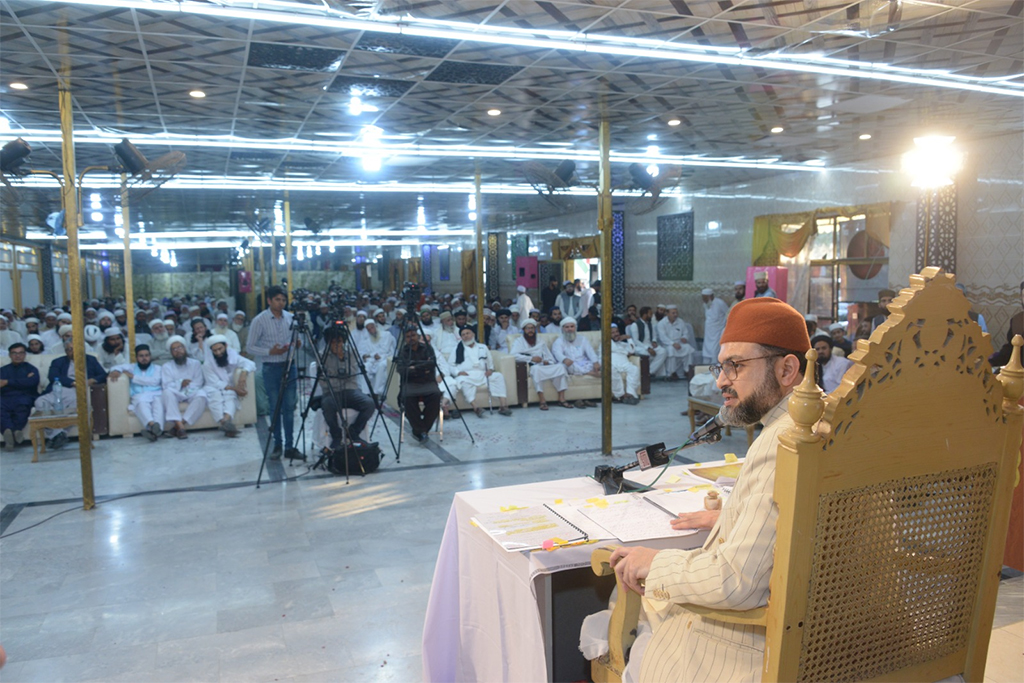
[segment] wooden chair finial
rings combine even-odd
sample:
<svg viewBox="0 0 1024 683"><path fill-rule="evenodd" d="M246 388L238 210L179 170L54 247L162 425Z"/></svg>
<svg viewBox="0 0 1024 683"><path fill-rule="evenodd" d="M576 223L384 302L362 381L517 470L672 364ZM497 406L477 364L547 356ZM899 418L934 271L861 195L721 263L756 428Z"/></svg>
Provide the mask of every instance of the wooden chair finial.
<svg viewBox="0 0 1024 683"><path fill-rule="evenodd" d="M817 356L816 351L812 348L805 353L807 364L803 381L793 391L788 404L788 410L795 423L795 427L789 433L795 441L810 443L817 441L819 437L814 433L813 429L823 413L824 407L822 392L815 382L815 372Z"/></svg>
<svg viewBox="0 0 1024 683"><path fill-rule="evenodd" d="M1004 408L1008 409L1016 406L1024 392L1024 366L1022 366L1021 351L1024 341L1021 335L1015 335L1011 342L1013 347L1009 361L1000 371L999 378L1003 385L1004 401Z"/></svg>

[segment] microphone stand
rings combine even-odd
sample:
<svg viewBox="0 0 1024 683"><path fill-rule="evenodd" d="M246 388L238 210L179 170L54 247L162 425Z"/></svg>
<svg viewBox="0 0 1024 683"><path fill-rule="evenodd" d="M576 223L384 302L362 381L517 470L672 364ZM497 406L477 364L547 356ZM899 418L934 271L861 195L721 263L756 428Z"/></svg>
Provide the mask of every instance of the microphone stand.
<svg viewBox="0 0 1024 683"><path fill-rule="evenodd" d="M605 495L612 495L622 493L648 490L650 487L627 480L622 476L625 472L640 466L639 460L617 467L602 465L595 467L593 478L603 485ZM660 455L665 458L665 466L667 466L678 452L696 446L720 441L722 437L720 428L688 441L677 447L652 456L652 459Z"/></svg>

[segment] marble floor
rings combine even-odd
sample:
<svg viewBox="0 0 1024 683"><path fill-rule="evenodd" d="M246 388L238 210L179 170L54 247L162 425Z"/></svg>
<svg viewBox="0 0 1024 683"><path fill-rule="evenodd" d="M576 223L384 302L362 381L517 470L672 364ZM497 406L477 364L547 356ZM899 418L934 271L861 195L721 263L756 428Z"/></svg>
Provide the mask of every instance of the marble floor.
<svg viewBox="0 0 1024 683"><path fill-rule="evenodd" d="M383 442L386 457L378 473L349 480L308 471L304 463L270 463L257 489L261 453L256 428L246 428L239 439L228 440L215 431L196 432L186 441L107 438L93 444L94 477L98 506L89 512L81 509L81 474L75 443L32 464L30 448L23 447L0 455L0 610L0 640L9 656L0 681L420 681L420 638L432 572L454 491L586 475L598 464L625 464L635 449L654 440L678 444L689 430L688 420L678 414L685 407L686 385L659 383L639 406L614 406L614 456L600 456L600 410L513 410L513 416L465 417L475 443L460 420L446 422L443 443L405 444L398 463L380 426L374 438ZM986 680L1002 683L1024 681L1024 576L1002 581ZM721 442L684 453L699 462L745 451L745 434L735 433Z"/></svg>

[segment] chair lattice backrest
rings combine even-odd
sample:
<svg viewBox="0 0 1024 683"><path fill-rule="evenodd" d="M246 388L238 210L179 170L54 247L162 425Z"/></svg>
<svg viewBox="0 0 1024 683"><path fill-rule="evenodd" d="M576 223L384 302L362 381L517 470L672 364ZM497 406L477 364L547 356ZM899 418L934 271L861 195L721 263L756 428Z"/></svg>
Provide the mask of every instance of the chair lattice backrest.
<svg viewBox="0 0 1024 683"><path fill-rule="evenodd" d="M766 617L767 640L764 680L808 681L897 680L936 680L963 672L968 680L982 680L1021 440L1022 416L1018 402L1024 382L1017 349L1014 361L997 380L986 361L992 344L968 314L969 305L948 274L931 267L915 277L890 306L890 317L866 340L859 341L841 386L824 399L808 379L794 391L789 410L797 425L781 438L774 494L780 511L770 600Z"/></svg>

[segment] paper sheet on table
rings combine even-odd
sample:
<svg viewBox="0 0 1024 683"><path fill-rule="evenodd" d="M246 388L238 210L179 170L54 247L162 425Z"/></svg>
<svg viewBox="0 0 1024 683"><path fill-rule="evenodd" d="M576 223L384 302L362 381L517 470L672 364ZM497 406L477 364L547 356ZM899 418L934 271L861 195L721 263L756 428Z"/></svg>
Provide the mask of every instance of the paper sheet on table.
<svg viewBox="0 0 1024 683"><path fill-rule="evenodd" d="M643 496L631 493L594 498L577 509L622 542L633 542L659 538L688 536L697 532L693 530L673 530L670 524L673 515L647 501Z"/></svg>
<svg viewBox="0 0 1024 683"><path fill-rule="evenodd" d="M674 516L683 513L705 511L704 502L708 492L712 490L717 490L723 502L728 498L727 493L720 489L705 482L694 490L687 489L677 490L659 490L647 492L643 494L648 501Z"/></svg>
<svg viewBox="0 0 1024 683"><path fill-rule="evenodd" d="M734 480L738 478L743 463L740 462L721 465L701 466L692 466L688 468L690 474L701 477L712 482L716 481L721 477L730 478Z"/></svg>
<svg viewBox="0 0 1024 683"><path fill-rule="evenodd" d="M609 535L581 515L577 515L571 508L564 506L556 512L553 508L545 505L487 513L481 513L473 517L472 521L508 552L542 549L548 541L556 547L595 540L589 532L593 532L597 538L609 538ZM584 518L586 526L582 527L574 522Z"/></svg>

